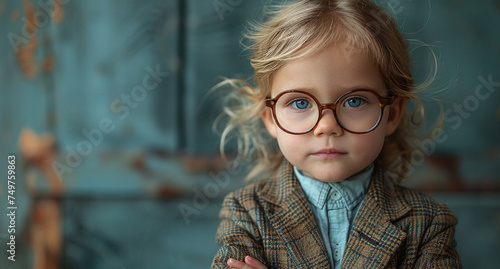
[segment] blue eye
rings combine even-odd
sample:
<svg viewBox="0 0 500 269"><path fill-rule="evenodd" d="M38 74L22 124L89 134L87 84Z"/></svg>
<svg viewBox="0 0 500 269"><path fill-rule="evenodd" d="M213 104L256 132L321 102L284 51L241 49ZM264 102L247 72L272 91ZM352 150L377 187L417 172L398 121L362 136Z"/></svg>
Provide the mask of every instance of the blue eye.
<svg viewBox="0 0 500 269"><path fill-rule="evenodd" d="M367 103L366 102L366 101L360 98L354 97L355 98L351 98L347 100L346 100L344 104L346 107L357 108Z"/></svg>
<svg viewBox="0 0 500 269"><path fill-rule="evenodd" d="M294 100L291 104L293 108L301 110L304 109L310 108L312 107L309 101L308 101L304 99L297 99L299 100Z"/></svg>

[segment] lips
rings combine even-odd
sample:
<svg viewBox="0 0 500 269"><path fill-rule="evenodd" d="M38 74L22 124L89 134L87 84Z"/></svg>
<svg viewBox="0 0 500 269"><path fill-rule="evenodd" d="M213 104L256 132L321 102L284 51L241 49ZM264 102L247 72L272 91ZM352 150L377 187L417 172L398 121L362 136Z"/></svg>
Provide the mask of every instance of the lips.
<svg viewBox="0 0 500 269"><path fill-rule="evenodd" d="M312 154L314 156L326 158L329 158L340 157L348 153L344 152L334 149L324 149L322 150L321 150Z"/></svg>

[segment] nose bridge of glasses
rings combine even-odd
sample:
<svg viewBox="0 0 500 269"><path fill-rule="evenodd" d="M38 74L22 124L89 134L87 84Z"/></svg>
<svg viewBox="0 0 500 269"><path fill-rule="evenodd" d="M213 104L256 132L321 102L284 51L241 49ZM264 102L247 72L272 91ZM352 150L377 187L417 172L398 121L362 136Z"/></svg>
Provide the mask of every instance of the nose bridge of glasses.
<svg viewBox="0 0 500 269"><path fill-rule="evenodd" d="M324 131L329 130L338 134L338 133L342 132L343 126L339 121L336 111L336 107L337 107L336 103L329 103L325 104L319 104L320 109L319 113L319 117L316 124L314 128L317 132L320 130ZM332 113L328 113L328 110L332 111L330 112Z"/></svg>
<svg viewBox="0 0 500 269"><path fill-rule="evenodd" d="M326 104L319 104L321 112L322 111L323 111L327 109L330 109L333 113L335 116L336 112L337 103L328 103Z"/></svg>
<svg viewBox="0 0 500 269"><path fill-rule="evenodd" d="M331 110L331 117L338 123L337 115L336 110L336 104L334 103L330 103L326 104L320 104L319 106L320 108L318 122L324 118L324 117L328 111L329 110Z"/></svg>

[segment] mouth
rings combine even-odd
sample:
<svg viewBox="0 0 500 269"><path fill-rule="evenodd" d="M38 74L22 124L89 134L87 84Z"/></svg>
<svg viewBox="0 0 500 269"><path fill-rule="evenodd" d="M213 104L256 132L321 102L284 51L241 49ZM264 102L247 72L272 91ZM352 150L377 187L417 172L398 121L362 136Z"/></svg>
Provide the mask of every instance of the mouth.
<svg viewBox="0 0 500 269"><path fill-rule="evenodd" d="M324 158L334 158L343 156L347 154L348 153L344 152L334 149L324 149L322 150L321 150L312 154L314 156Z"/></svg>

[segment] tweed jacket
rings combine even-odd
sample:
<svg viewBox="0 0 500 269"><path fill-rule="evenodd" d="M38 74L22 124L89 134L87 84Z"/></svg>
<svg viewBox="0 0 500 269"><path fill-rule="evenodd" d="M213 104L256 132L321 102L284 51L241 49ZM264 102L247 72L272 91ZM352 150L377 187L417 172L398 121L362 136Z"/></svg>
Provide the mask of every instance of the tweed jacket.
<svg viewBox="0 0 500 269"><path fill-rule="evenodd" d="M221 222L216 235L216 243L222 246L213 260L212 268L230 268L226 263L230 257L242 261L247 254L259 260L269 268L330 268L329 257L318 226L301 187L293 171L293 167L285 161L276 176L267 182L250 185L228 195L224 200L220 214ZM419 193L394 184L380 169L376 168L365 198L351 227L341 268L462 268L460 259L455 249L456 244L454 238L456 219L447 207Z"/></svg>

